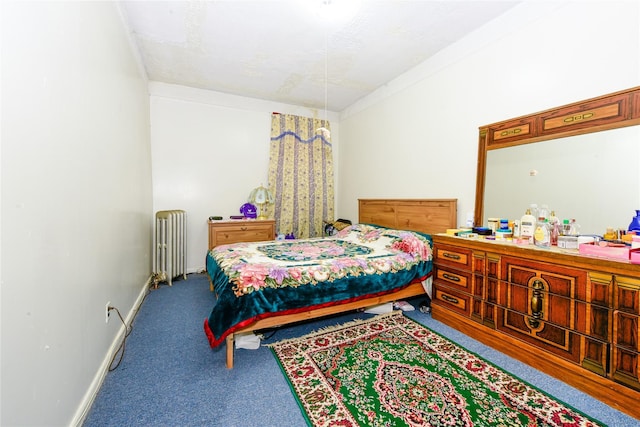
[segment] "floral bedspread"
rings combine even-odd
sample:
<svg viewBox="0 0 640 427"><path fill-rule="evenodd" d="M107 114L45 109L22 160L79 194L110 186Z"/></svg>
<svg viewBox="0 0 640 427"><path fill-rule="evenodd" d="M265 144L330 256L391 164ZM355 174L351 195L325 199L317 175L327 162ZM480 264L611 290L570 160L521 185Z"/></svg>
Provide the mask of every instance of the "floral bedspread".
<svg viewBox="0 0 640 427"><path fill-rule="evenodd" d="M432 263L431 239L429 235L403 230L396 230L362 224L357 224L346 228L332 237L250 243L241 243L216 247L207 255L207 270L218 298L210 316L205 322L205 330L212 347L216 346L230 333L262 318L276 314L291 313L390 292L406 285L416 279L424 279L431 273Z"/></svg>

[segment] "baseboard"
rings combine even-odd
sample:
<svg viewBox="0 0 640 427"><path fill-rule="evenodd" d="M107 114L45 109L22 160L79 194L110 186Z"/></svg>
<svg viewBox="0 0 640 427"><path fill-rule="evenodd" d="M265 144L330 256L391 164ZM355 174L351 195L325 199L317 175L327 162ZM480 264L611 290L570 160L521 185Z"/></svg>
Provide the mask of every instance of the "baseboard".
<svg viewBox="0 0 640 427"><path fill-rule="evenodd" d="M140 307L149 289L151 283L149 278L145 283L140 292L134 304L125 318L125 324L121 326L103 360L80 404L74 416L70 425L76 427L82 426L101 387L108 372L112 360L116 352L119 348L125 335Z"/></svg>

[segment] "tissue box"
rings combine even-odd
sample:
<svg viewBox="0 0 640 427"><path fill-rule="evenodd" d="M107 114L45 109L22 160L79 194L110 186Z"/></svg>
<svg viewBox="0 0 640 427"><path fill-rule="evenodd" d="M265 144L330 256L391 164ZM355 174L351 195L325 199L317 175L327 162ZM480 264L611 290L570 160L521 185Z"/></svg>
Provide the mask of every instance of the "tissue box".
<svg viewBox="0 0 640 427"><path fill-rule="evenodd" d="M589 244L579 244L579 254L589 255L611 259L623 260L628 261L630 258L630 248L626 246L622 247L601 246L597 245Z"/></svg>
<svg viewBox="0 0 640 427"><path fill-rule="evenodd" d="M390 303L385 303L378 305L366 308L364 312L370 314L384 314L393 311L393 303L389 302Z"/></svg>
<svg viewBox="0 0 640 427"><path fill-rule="evenodd" d="M235 348L247 349L254 350L259 348L261 341L260 337L251 332L248 333L236 334L234 338Z"/></svg>
<svg viewBox="0 0 640 427"><path fill-rule="evenodd" d="M558 239L557 246L558 248L569 249L578 249L578 240L577 236L559 236Z"/></svg>
<svg viewBox="0 0 640 427"><path fill-rule="evenodd" d="M630 255L630 259L631 263L638 264L640 264L640 248L634 248L636 249L631 249L629 253Z"/></svg>

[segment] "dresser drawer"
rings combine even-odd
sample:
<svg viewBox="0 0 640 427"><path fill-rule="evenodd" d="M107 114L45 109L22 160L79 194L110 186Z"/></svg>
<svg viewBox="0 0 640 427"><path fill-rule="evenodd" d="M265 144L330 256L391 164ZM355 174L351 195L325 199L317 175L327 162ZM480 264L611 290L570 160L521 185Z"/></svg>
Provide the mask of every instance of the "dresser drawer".
<svg viewBox="0 0 640 427"><path fill-rule="evenodd" d="M465 292L471 293L471 285L472 281L471 277L471 273L459 270L445 268L436 266L435 271L435 277L438 282L442 281L447 282L447 285L452 287L459 288Z"/></svg>
<svg viewBox="0 0 640 427"><path fill-rule="evenodd" d="M446 265L461 269L471 270L472 256L472 251L467 249L453 246L443 245L435 245L435 263L438 265Z"/></svg>
<svg viewBox="0 0 640 427"><path fill-rule="evenodd" d="M209 250L217 246L243 242L248 242L269 241L275 239L275 220L266 220L264 221L239 221L217 222L209 222Z"/></svg>
<svg viewBox="0 0 640 427"><path fill-rule="evenodd" d="M232 229L216 230L214 239L216 243L215 246L241 242L251 242L272 240L270 229L248 228L244 229L238 229L236 230Z"/></svg>
<svg viewBox="0 0 640 427"><path fill-rule="evenodd" d="M618 382L640 391L640 355L639 353L628 348L614 345L613 348L612 367L613 379Z"/></svg>
<svg viewBox="0 0 640 427"><path fill-rule="evenodd" d="M435 287L434 293L433 304L442 306L466 316L470 316L471 308L471 296L457 290L441 286Z"/></svg>

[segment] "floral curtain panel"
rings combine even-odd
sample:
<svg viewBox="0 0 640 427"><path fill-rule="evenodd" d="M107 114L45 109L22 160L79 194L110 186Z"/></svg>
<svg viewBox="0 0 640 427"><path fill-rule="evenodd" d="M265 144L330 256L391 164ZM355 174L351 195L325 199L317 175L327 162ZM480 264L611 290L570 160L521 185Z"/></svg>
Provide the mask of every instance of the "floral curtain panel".
<svg viewBox="0 0 640 427"><path fill-rule="evenodd" d="M269 187L275 198L274 209L277 232L285 234L293 233L296 238L323 236L324 221L334 221L334 187L332 147L330 140L330 126L328 121L291 115L273 113L272 117L269 177Z"/></svg>

